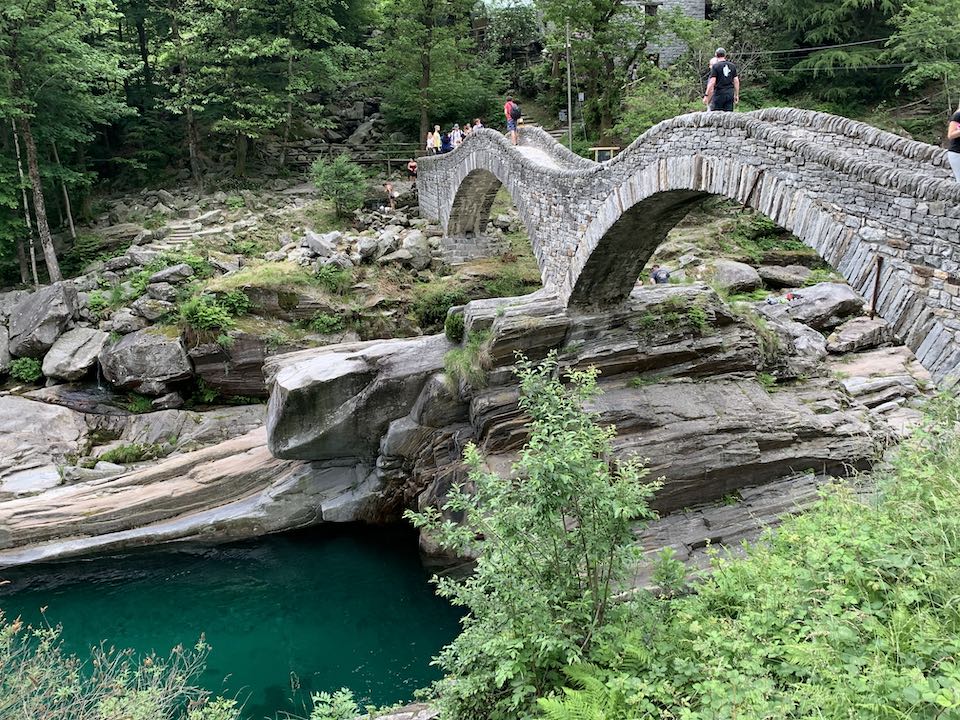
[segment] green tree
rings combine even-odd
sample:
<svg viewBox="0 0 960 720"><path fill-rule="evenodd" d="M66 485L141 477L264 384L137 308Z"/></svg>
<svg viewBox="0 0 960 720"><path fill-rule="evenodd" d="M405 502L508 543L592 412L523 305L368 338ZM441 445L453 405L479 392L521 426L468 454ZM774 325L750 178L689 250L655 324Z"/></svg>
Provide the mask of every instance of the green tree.
<svg viewBox="0 0 960 720"><path fill-rule="evenodd" d="M896 30L887 45L889 49L886 56L895 61L909 63L900 79L901 85L910 90L918 90L930 85L940 88L937 93L948 112L956 109L960 92L960 77L957 70L960 65L960 9L956 0L914 0L905 4L893 20Z"/></svg>
<svg viewBox="0 0 960 720"><path fill-rule="evenodd" d="M110 121L124 112L123 100L114 89L123 76L113 46L103 38L117 17L111 0L91 0L81 3L59 0L41 4L23 0L9 0L0 11L0 116L5 126L10 124L22 144L24 161L32 193L34 216L49 277L53 282L62 278L50 231L41 168L48 148L53 149L58 143L69 148L90 139L96 126ZM65 181L70 176L61 173L60 179Z"/></svg>
<svg viewBox="0 0 960 720"><path fill-rule="evenodd" d="M781 59L777 61L777 71L771 75L775 89L793 93L806 92L818 97L848 105L852 102L865 102L888 96L897 78L897 70L877 66L882 64L883 47L881 42L871 43L865 41L881 41L893 32L892 18L901 10L903 0L768 0L769 24L774 29L771 39L773 48L812 48L827 45L847 45L811 51L808 55L793 54L799 60Z"/></svg>
<svg viewBox="0 0 960 720"><path fill-rule="evenodd" d="M420 139L436 124L445 125L478 116L488 118L497 108L498 93L503 90L503 76L490 57L477 51L471 35L471 14L475 0L384 0L384 32L377 46L377 61L384 101L384 111L391 124L407 128L417 127Z"/></svg>
<svg viewBox="0 0 960 720"><path fill-rule="evenodd" d="M352 161L345 155L339 155L332 162L319 157L311 166L311 176L322 196L333 203L338 216L345 216L360 207L366 194L366 177L361 167Z"/></svg>
<svg viewBox="0 0 960 720"><path fill-rule="evenodd" d="M646 15L642 3L625 3L620 0L535 0L547 26L547 44L550 55L558 61L554 75L553 91L560 93L566 79L559 71L565 52L565 24L569 19L571 35L571 53L578 89L585 93L584 118L589 132L603 134L612 129L621 104L624 87L638 67L648 64L646 57L648 43L655 37L656 19Z"/></svg>
<svg viewBox="0 0 960 720"><path fill-rule="evenodd" d="M658 484L643 484L646 471L636 459L611 460L614 428L597 426L595 414L583 410L583 404L596 393L596 369L572 371L565 386L557 377L557 360L552 356L537 367L521 359L517 372L520 379L519 407L530 416L530 436L509 478L485 470L479 450L471 444L464 455L470 470L470 485L455 485L442 509L431 508L407 516L443 546L465 556L478 555L475 573L463 582L445 578L437 579L439 593L468 610L462 634L441 652L437 660L448 676L436 686L444 717L511 720L529 711L535 699L558 685L565 665L588 657L618 612L613 600L638 558L633 532L635 522L653 516L646 503ZM462 515L461 523L449 518Z"/></svg>

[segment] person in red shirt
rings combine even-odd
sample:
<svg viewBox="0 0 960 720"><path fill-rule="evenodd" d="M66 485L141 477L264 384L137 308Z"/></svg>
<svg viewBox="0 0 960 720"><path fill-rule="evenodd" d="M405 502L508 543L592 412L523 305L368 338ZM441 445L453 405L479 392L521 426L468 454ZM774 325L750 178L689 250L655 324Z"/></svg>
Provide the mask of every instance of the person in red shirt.
<svg viewBox="0 0 960 720"><path fill-rule="evenodd" d="M513 145L518 145L517 130L517 120L521 117L520 108L514 101L512 97L508 97L504 106L504 112L508 131Z"/></svg>

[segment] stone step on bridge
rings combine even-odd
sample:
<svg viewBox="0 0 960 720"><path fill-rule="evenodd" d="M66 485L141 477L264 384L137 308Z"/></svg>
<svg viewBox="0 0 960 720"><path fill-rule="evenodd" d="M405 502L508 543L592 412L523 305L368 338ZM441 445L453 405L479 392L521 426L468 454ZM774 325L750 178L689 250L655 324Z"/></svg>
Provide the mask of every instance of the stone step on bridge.
<svg viewBox="0 0 960 720"><path fill-rule="evenodd" d="M747 113L694 113L669 119L650 129L612 160L599 164L575 155L537 127L522 128L517 148L498 132L487 129L472 133L455 152L420 159L417 180L422 216L441 222L450 243L471 242L484 232L498 188L507 187L529 235L546 290L557 295L566 306L611 307L625 301L648 260L673 227L698 203L711 196L723 196L763 214L811 247L865 297L871 298L878 258L882 258L877 309L939 383L958 374L960 362L960 186L950 176L945 151L838 116L790 108L776 108Z"/></svg>

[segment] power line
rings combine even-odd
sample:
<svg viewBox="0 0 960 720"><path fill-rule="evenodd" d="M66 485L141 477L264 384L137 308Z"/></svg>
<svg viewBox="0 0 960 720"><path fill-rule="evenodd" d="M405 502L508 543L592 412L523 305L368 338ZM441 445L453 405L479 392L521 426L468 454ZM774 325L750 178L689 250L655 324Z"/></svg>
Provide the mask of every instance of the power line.
<svg viewBox="0 0 960 720"><path fill-rule="evenodd" d="M740 57L766 55L771 55L813 52L822 50L867 45L889 40L894 36L889 36L883 38L830 45L825 45L806 48L797 48L784 50L755 51L740 53L736 54Z"/></svg>

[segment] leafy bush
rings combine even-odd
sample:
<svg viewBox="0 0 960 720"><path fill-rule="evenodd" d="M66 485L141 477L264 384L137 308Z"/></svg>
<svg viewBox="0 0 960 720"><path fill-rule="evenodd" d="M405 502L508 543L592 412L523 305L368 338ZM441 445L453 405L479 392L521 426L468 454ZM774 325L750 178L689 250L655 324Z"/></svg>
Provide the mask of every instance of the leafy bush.
<svg viewBox="0 0 960 720"><path fill-rule="evenodd" d="M419 325L425 330L436 330L444 325L449 308L455 306L465 304L469 299L466 293L462 288L447 284L433 286L418 295L414 304L413 313Z"/></svg>
<svg viewBox="0 0 960 720"><path fill-rule="evenodd" d="M444 323L444 332L447 338L453 342L459 343L463 340L465 329L465 321L463 313L459 312L455 314L448 314Z"/></svg>
<svg viewBox="0 0 960 720"><path fill-rule="evenodd" d="M110 307L110 303L100 289L91 291L87 298L87 307L91 314L98 318L102 316L106 310Z"/></svg>
<svg viewBox="0 0 960 720"><path fill-rule="evenodd" d="M653 718L679 716L693 720L712 718L868 718L882 720L957 717L960 713L960 615L956 607L960 568L956 560L960 537L960 405L955 398L940 398L929 407L925 424L897 452L891 468L878 478L878 493L865 496L840 485L827 490L818 506L770 531L741 558L713 557L713 571L705 575L695 595L659 600L647 597L637 602L601 662L569 668L570 689L541 705L548 717Z"/></svg>
<svg viewBox="0 0 960 720"><path fill-rule="evenodd" d="M314 315L309 324L309 329L320 334L328 334L338 332L343 329L343 321L340 317L319 312Z"/></svg>
<svg viewBox="0 0 960 720"><path fill-rule="evenodd" d="M353 284L353 274L349 269L343 268L333 265L322 265L317 269L316 278L319 284L326 290L331 293L341 295L348 293Z"/></svg>
<svg viewBox="0 0 960 720"><path fill-rule="evenodd" d="M217 300L231 316L238 317L247 314L252 307L252 303L248 295L241 290L230 290L219 296Z"/></svg>
<svg viewBox="0 0 960 720"><path fill-rule="evenodd" d="M158 458L166 454L166 449L162 444L150 443L131 443L118 446L107 451L100 455L98 459L104 462L123 464L133 463Z"/></svg>
<svg viewBox="0 0 960 720"><path fill-rule="evenodd" d="M139 414L150 412L153 408L151 399L142 395L134 393L130 393L125 404L126 409L132 413Z"/></svg>
<svg viewBox="0 0 960 720"><path fill-rule="evenodd" d="M322 196L332 202L338 216L346 216L361 206L366 194L366 177L361 167L351 161L347 155L340 155L331 161L321 158L316 159L311 167L311 176Z"/></svg>
<svg viewBox="0 0 960 720"><path fill-rule="evenodd" d="M595 645L609 643L608 628L619 626L621 612L612 599L624 586L639 552L634 543L634 522L653 516L646 503L657 485L642 482L646 472L637 460L620 459L614 468L608 461L615 428L597 426L595 415L584 411L581 404L596 393L596 369L570 372L567 386L554 376L558 369L555 355L538 367L519 361L520 408L531 417L530 436L509 478L485 470L479 450L471 443L465 453L473 494L462 484L453 485L442 511L435 508L405 515L444 547L462 556L479 554L474 574L461 583L448 577L435 579L439 593L468 610L462 634L442 650L436 661L447 676L435 685L442 717L505 720L528 716L536 697L552 690L563 677L563 668L590 655ZM449 515L464 517L460 524L447 521Z"/></svg>
<svg viewBox="0 0 960 720"><path fill-rule="evenodd" d="M210 295L200 295L190 299L180 307L180 320L186 325L198 331L228 330L234 326L234 322L229 311L223 305Z"/></svg>
<svg viewBox="0 0 960 720"><path fill-rule="evenodd" d="M225 203L229 209L236 210L245 207L245 199L241 196L235 195L231 195L226 198Z"/></svg>
<svg viewBox="0 0 960 720"><path fill-rule="evenodd" d="M193 683L202 671L209 648L201 639L191 650L178 646L166 657L153 654L139 658L130 652L103 647L93 647L90 658L82 659L61 650L60 627L30 627L17 620L8 623L0 612L0 718L42 718L46 720L202 720L237 720L238 708L229 701L214 700L208 703L207 693Z"/></svg>
<svg viewBox="0 0 960 720"><path fill-rule="evenodd" d="M310 720L352 720L361 713L351 691L345 688L332 693L322 692L311 694L313 705L310 716Z"/></svg>
<svg viewBox="0 0 960 720"><path fill-rule="evenodd" d="M19 382L34 383L43 377L41 362L33 358L16 358L10 363L9 372L10 376Z"/></svg>

